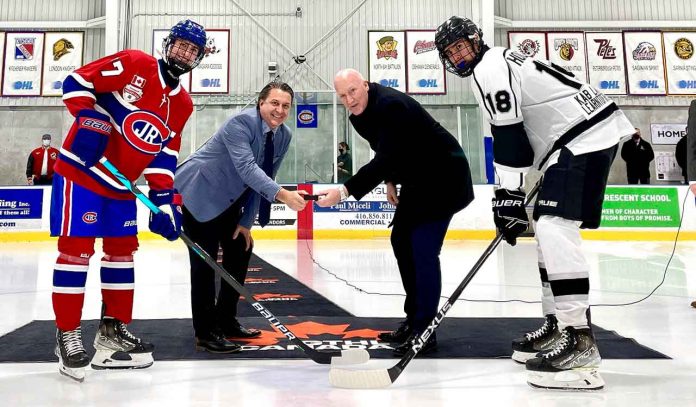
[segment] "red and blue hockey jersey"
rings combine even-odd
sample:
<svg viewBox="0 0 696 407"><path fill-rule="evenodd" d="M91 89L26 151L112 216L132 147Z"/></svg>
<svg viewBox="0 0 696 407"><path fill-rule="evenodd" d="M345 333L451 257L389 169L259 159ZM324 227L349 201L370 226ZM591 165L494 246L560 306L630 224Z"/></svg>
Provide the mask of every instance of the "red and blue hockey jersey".
<svg viewBox="0 0 696 407"><path fill-rule="evenodd" d="M174 88L167 85L157 59L138 50L125 50L97 60L78 69L67 77L63 85L63 101L74 117L83 109L92 109L108 115L113 125L104 156L111 162L130 180L134 181L143 173L152 190L173 189L174 174L181 142L181 133L193 109L193 104L189 95L180 84ZM117 199L134 199L133 195L99 163L91 168L86 168L77 156L69 150L77 130L75 122L65 138L54 170L68 179L101 195Z"/></svg>

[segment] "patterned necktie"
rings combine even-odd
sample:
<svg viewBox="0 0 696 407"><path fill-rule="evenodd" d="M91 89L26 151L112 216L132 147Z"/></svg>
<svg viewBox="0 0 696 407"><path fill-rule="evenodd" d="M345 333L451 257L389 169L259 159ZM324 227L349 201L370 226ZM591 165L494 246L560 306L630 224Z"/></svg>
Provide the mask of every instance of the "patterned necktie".
<svg viewBox="0 0 696 407"><path fill-rule="evenodd" d="M273 134L270 130L266 135L262 168L266 175L273 179L273 161L274 153ZM271 202L261 198L261 201L259 209L258 222L263 227L267 225L270 219Z"/></svg>

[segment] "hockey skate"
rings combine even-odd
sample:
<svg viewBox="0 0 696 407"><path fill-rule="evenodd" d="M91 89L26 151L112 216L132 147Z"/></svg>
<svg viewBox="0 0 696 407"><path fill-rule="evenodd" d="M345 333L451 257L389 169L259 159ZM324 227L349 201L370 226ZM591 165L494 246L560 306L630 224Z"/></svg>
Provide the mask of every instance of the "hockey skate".
<svg viewBox="0 0 696 407"><path fill-rule="evenodd" d="M59 359L59 372L63 375L79 382L83 382L85 377L85 368L89 363L89 357L84 349L81 337L81 329L79 327L73 330L69 331L56 330L56 341L55 354Z"/></svg>
<svg viewBox="0 0 696 407"><path fill-rule="evenodd" d="M572 327L566 327L562 332L561 337L551 350L542 352L538 356L528 360L525 365L528 375L528 382L532 387L567 390L598 390L604 388L604 381L598 371L601 359L593 334L589 328L581 329L576 329Z"/></svg>
<svg viewBox="0 0 696 407"><path fill-rule="evenodd" d="M525 334L522 338L517 338L512 341L512 347L513 351L512 358L515 362L524 363L528 360L536 356L539 352L551 349L556 341L562 336L558 329L557 320L554 314L546 315L544 324L536 330Z"/></svg>
<svg viewBox="0 0 696 407"><path fill-rule="evenodd" d="M93 369L140 369L150 367L153 363L152 353L155 347L152 344L145 342L135 336L127 330L126 324L116 319L106 317L101 320L100 325L95 338L94 345L96 352L92 360L91 365Z"/></svg>

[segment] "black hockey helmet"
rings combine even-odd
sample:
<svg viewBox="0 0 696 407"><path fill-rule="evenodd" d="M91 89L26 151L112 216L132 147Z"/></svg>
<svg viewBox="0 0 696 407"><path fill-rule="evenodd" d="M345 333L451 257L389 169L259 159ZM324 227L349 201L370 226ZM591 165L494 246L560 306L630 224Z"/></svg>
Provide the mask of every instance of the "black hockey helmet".
<svg viewBox="0 0 696 407"><path fill-rule="evenodd" d="M194 69L205 55L206 43L207 42L205 29L199 24L188 19L180 21L172 27L168 36L164 38L162 48L164 61L173 75L179 76ZM199 48L194 60L190 63L176 59L171 57L170 53L174 44L177 39L185 40L190 42Z"/></svg>
<svg viewBox="0 0 696 407"><path fill-rule="evenodd" d="M435 37L435 43L438 50L441 61L447 70L461 77L467 77L473 73L473 69L483 56L484 44L482 39L483 35L482 31L469 19L456 16L452 16L438 27ZM474 60L469 63L462 62L456 66L451 63L445 51L449 46L462 39L469 41L472 46L475 56Z"/></svg>

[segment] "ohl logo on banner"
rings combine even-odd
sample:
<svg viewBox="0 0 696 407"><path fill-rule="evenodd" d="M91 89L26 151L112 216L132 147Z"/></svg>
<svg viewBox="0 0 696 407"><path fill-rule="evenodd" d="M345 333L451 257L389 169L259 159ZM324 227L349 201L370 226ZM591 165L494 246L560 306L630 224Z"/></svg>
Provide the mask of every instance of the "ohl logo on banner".
<svg viewBox="0 0 696 407"><path fill-rule="evenodd" d="M126 116L123 122L122 131L124 137L130 145L138 150L147 154L156 155L161 151L162 147L169 138L171 133L167 126L158 116L146 111L134 111Z"/></svg>

